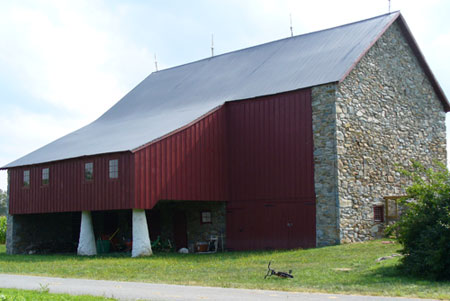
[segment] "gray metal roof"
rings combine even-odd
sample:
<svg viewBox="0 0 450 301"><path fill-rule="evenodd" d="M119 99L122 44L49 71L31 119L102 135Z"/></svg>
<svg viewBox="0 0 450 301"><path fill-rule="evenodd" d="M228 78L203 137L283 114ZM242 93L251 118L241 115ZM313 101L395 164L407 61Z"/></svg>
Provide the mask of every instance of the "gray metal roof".
<svg viewBox="0 0 450 301"><path fill-rule="evenodd" d="M237 51L152 73L115 105L94 122L47 145L3 167L8 168L105 153L131 151L192 122L227 101L239 100L280 93L342 80L361 57L398 16L397 12L338 27L284 39Z"/></svg>

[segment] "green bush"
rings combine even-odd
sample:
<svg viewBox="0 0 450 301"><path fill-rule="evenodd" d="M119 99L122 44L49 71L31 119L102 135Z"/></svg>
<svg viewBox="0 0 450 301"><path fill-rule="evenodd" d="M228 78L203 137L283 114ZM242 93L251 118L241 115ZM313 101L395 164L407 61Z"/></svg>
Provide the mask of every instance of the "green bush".
<svg viewBox="0 0 450 301"><path fill-rule="evenodd" d="M4 244L6 240L6 229L7 223L6 216L0 216L0 244Z"/></svg>
<svg viewBox="0 0 450 301"><path fill-rule="evenodd" d="M421 164L417 162L413 162L413 171L401 171L413 182L406 190L408 196L401 200L401 204L406 207L398 222L394 225L393 229L397 231L398 238L403 247L402 253L404 254L402 261L402 267L410 274L428 277L436 279L450 279L450 174L447 168L441 163L436 163L433 168L426 168Z"/></svg>

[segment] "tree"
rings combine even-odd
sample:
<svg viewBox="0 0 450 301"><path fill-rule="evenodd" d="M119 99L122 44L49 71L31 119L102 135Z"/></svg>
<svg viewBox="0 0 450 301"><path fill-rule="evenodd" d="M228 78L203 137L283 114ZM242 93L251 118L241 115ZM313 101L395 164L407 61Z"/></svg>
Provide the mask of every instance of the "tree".
<svg viewBox="0 0 450 301"><path fill-rule="evenodd" d="M6 204L7 193L1 189L0 190L0 216L6 215L7 211Z"/></svg>
<svg viewBox="0 0 450 301"><path fill-rule="evenodd" d="M6 215L7 211L6 206L6 200L7 196L6 192L0 189L0 216Z"/></svg>
<svg viewBox="0 0 450 301"><path fill-rule="evenodd" d="M409 273L416 275L429 277L437 279L450 279L450 174L447 168L442 163L435 163L434 168L426 168L421 164L417 162L413 162L413 171L403 171L401 172L413 182L406 190L408 196L400 200L405 209L398 222L392 227L397 231L398 239L403 247L402 267Z"/></svg>
<svg viewBox="0 0 450 301"><path fill-rule="evenodd" d="M6 216L5 216L7 211L6 208L6 200L7 196L6 192L5 192L0 189L0 244L4 244L6 239Z"/></svg>

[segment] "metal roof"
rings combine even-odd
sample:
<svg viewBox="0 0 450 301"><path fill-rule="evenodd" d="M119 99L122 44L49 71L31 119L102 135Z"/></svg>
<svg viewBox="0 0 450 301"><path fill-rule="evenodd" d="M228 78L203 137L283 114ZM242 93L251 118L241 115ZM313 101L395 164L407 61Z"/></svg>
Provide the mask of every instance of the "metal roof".
<svg viewBox="0 0 450 301"><path fill-rule="evenodd" d="M284 39L220 55L183 65L152 73L109 110L94 122L47 145L3 167L8 168L99 154L134 150L176 130L192 122L225 102L275 94L314 86L342 80L365 53L398 17L400 13L396 12L329 29Z"/></svg>

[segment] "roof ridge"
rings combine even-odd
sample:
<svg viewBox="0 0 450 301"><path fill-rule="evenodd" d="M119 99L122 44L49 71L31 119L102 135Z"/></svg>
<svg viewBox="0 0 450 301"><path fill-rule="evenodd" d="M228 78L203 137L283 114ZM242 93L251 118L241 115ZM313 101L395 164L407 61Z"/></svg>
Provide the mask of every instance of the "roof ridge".
<svg viewBox="0 0 450 301"><path fill-rule="evenodd" d="M292 36L293 37L287 37L251 46L223 53L210 57L208 57L189 62L174 66L164 69L152 72L149 76L155 74L162 72L171 70L193 64L209 60L212 60L218 57L229 55L240 52L245 51L252 49L257 48L271 44L278 43L287 40L291 39L295 39L306 36L322 32L324 32L353 25L360 23L366 22L371 20L395 14L400 14L399 10L393 12L380 15L365 19L344 24L332 27L322 29L301 34Z"/></svg>

